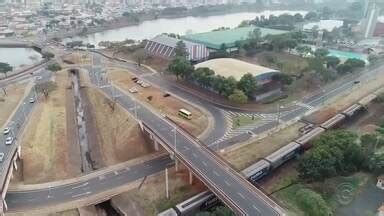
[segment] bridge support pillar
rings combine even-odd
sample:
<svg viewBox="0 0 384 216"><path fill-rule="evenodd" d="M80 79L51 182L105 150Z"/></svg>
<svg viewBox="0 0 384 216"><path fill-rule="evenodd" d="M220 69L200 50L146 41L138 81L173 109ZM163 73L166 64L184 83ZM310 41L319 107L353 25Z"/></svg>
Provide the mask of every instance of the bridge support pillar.
<svg viewBox="0 0 384 216"><path fill-rule="evenodd" d="M21 145L19 145L17 151L17 158L20 159L21 157Z"/></svg>
<svg viewBox="0 0 384 216"><path fill-rule="evenodd" d="M7 204L4 198L2 200L3 208L3 212L5 212L8 208Z"/></svg>
<svg viewBox="0 0 384 216"><path fill-rule="evenodd" d="M154 142L155 151L159 151L159 144L155 139Z"/></svg>
<svg viewBox="0 0 384 216"><path fill-rule="evenodd" d="M18 168L16 160L13 160L13 166L16 171Z"/></svg>
<svg viewBox="0 0 384 216"><path fill-rule="evenodd" d="M192 185L193 183L193 174L190 170L189 172L189 184Z"/></svg>

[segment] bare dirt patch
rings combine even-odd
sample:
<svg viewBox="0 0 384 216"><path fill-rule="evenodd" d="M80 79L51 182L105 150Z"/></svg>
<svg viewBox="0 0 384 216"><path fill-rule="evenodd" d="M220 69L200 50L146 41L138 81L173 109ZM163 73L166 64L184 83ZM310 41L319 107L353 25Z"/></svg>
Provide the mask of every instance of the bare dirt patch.
<svg viewBox="0 0 384 216"><path fill-rule="evenodd" d="M67 112L66 107L67 99L66 95L72 93L68 87L69 83L68 75L66 71L56 72L56 79L57 89L51 92L47 98L41 96L39 103L33 112L22 141L23 149L22 159L23 163L23 171L24 183L31 184L59 180L76 176L80 174L80 165L71 160L71 156L79 154L78 149L72 147L73 143L68 142L67 136L71 136L67 130Z"/></svg>
<svg viewBox="0 0 384 216"><path fill-rule="evenodd" d="M151 176L146 179L141 188L135 189L129 192L125 193L119 196L125 196L136 206L141 209L136 212L144 212L143 216L148 215L154 215L167 209L204 190L205 186L194 177L193 185L189 185L188 180L188 173L186 169L181 169L176 173L173 167L167 171L169 171L169 192L170 198L168 199L166 198L165 187L165 171Z"/></svg>
<svg viewBox="0 0 384 216"><path fill-rule="evenodd" d="M86 65L91 64L91 60L90 56L84 53L80 52L73 52L72 54L66 55L62 57L63 62L67 64L81 64Z"/></svg>
<svg viewBox="0 0 384 216"><path fill-rule="evenodd" d="M208 124L207 116L202 113L199 109L188 104L173 96L165 97L163 96L166 94L157 88L152 86L147 88L143 88L131 80L134 76L129 73L129 71L114 68L110 68L108 71L110 79L117 85L124 90L128 92L131 87L136 87L139 92L134 94L135 97L146 104L151 106L161 113L165 114L174 121L176 122L183 128L194 135L197 136L203 132L206 128ZM183 118L178 115L178 110L184 108L191 112L193 116L191 121ZM152 97L150 101L148 98Z"/></svg>
<svg viewBox="0 0 384 216"><path fill-rule="evenodd" d="M252 142L245 144L238 148L231 149L221 154L225 159L238 170L242 170L251 165L257 161L261 158L265 157L273 152L289 143L292 140L299 136L299 129L305 124L298 122L291 126L286 128L263 139Z"/></svg>
<svg viewBox="0 0 384 216"><path fill-rule="evenodd" d="M0 88L0 127L2 127L6 122L9 118L19 103L23 96L25 91L25 84L13 84L6 87L6 91L7 95L4 95L4 91Z"/></svg>

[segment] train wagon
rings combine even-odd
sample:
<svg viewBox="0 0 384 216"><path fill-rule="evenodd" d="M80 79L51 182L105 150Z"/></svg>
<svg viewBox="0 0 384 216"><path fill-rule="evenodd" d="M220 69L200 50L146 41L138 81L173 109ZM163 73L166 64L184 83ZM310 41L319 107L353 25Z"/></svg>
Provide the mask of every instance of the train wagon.
<svg viewBox="0 0 384 216"><path fill-rule="evenodd" d="M295 157L300 153L301 149L301 145L295 142L292 142L288 144L274 152L270 155L265 158L265 160L269 161L271 164L271 168L274 169L275 169L281 165L285 162Z"/></svg>

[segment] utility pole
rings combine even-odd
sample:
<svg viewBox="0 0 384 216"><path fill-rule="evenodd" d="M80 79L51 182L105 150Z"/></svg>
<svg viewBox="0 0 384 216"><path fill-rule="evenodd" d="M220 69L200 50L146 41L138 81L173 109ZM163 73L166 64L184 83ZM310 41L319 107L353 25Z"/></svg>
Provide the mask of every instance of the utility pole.
<svg viewBox="0 0 384 216"><path fill-rule="evenodd" d="M175 125L172 131L174 132L174 153L175 167L177 173L178 170L178 161L176 156L177 150L177 130Z"/></svg>
<svg viewBox="0 0 384 216"><path fill-rule="evenodd" d="M166 198L169 199L169 189L168 174L168 168L166 168L165 171L166 185Z"/></svg>

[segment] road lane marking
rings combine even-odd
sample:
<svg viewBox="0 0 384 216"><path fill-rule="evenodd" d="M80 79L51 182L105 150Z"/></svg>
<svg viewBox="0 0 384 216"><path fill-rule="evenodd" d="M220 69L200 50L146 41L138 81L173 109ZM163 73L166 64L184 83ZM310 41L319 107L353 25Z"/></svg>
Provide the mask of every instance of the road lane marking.
<svg viewBox="0 0 384 216"><path fill-rule="evenodd" d="M89 192L88 190L87 192L74 195L72 195L72 198L74 198L82 196L91 194L90 190Z"/></svg>
<svg viewBox="0 0 384 216"><path fill-rule="evenodd" d="M208 166L206 162L204 161L201 162L205 165L204 166L208 167L206 166Z"/></svg>
<svg viewBox="0 0 384 216"><path fill-rule="evenodd" d="M74 189L75 189L85 186L89 184L89 182L86 182L84 183L74 187L71 188Z"/></svg>
<svg viewBox="0 0 384 216"><path fill-rule="evenodd" d="M230 185L230 183L226 181L225 182L229 187Z"/></svg>
<svg viewBox="0 0 384 216"><path fill-rule="evenodd" d="M237 194L243 199L245 199L245 196L239 192Z"/></svg>
<svg viewBox="0 0 384 216"><path fill-rule="evenodd" d="M212 172L217 176L220 176L219 173L218 173L215 171Z"/></svg>
<svg viewBox="0 0 384 216"><path fill-rule="evenodd" d="M197 154L196 153L192 153L192 155L196 158L197 158Z"/></svg>

